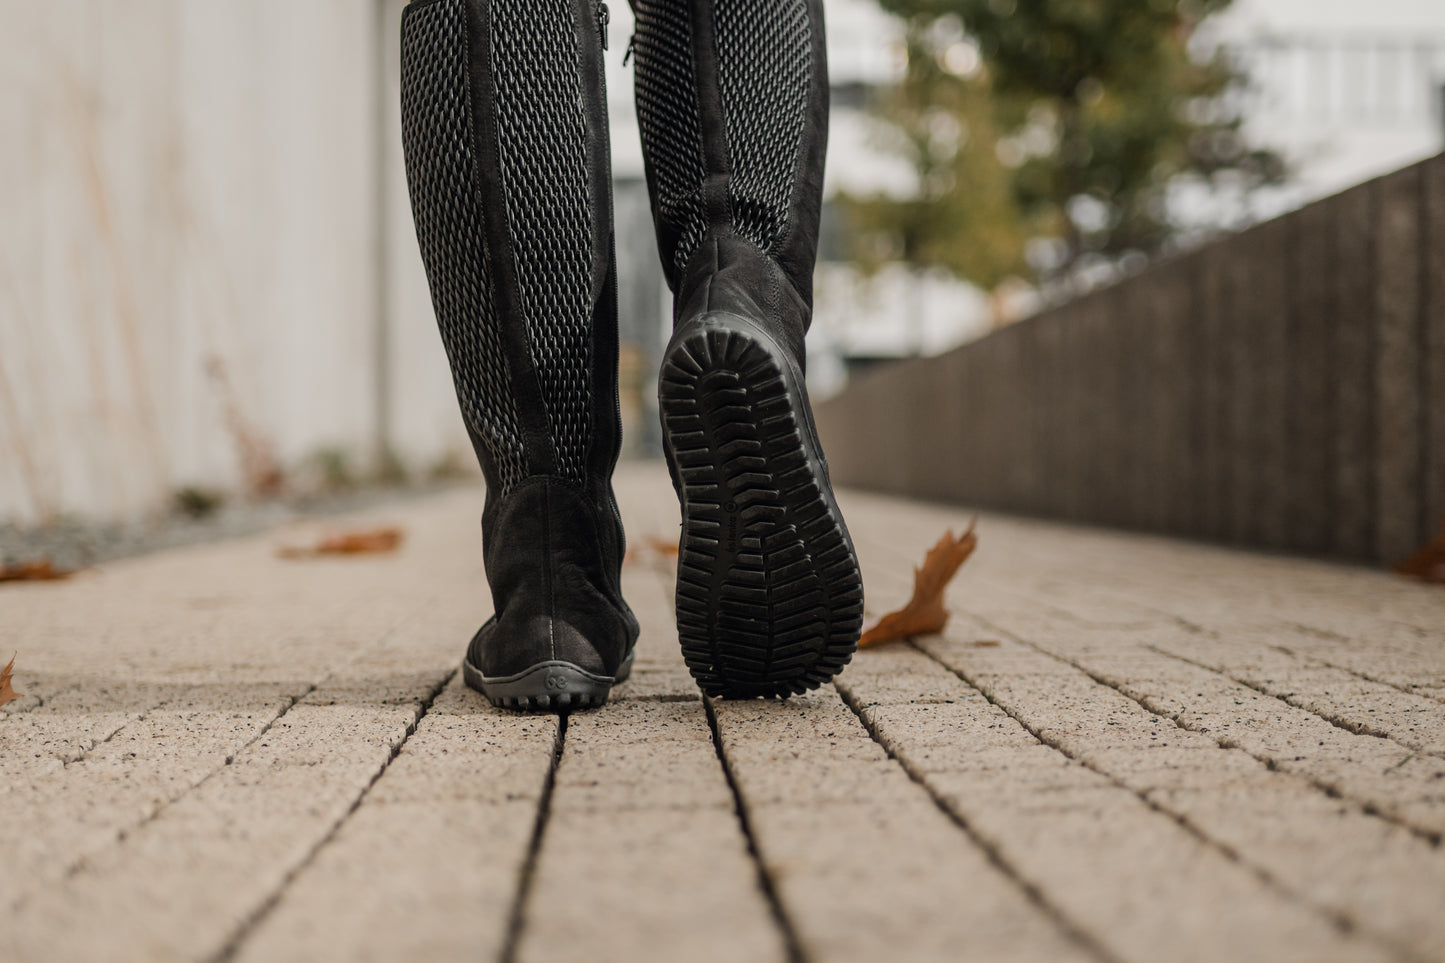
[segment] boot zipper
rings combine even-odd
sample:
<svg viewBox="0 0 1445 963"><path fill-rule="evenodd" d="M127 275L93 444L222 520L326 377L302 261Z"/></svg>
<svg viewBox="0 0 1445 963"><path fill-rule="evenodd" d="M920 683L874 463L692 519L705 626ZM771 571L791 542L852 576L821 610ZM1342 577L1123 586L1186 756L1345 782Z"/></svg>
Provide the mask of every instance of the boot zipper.
<svg viewBox="0 0 1445 963"><path fill-rule="evenodd" d="M608 26L610 22L610 12L605 0L599 0L594 9L602 51L608 50ZM616 525L619 568L625 551L625 536L619 507L614 494L611 494L609 484L609 498L611 513ZM622 418L619 392L614 386L613 396L614 406L614 443L616 447L613 457L614 468L621 448ZM614 275L610 282L612 307L612 316L616 324L619 306L617 290L615 244L613 237L609 235L610 263ZM613 211L614 207L613 188L609 169L607 180L608 210ZM601 76L604 104L606 100L605 69ZM632 46L629 42L629 52Z"/></svg>

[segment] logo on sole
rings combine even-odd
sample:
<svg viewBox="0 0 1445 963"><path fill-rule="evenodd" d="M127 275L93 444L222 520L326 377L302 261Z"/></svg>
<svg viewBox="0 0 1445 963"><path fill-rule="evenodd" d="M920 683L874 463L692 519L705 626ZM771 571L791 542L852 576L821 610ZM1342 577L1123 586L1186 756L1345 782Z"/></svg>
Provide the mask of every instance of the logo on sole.
<svg viewBox="0 0 1445 963"><path fill-rule="evenodd" d="M560 691L567 689L570 681L566 675L559 673L549 673L545 679L545 685L549 690Z"/></svg>

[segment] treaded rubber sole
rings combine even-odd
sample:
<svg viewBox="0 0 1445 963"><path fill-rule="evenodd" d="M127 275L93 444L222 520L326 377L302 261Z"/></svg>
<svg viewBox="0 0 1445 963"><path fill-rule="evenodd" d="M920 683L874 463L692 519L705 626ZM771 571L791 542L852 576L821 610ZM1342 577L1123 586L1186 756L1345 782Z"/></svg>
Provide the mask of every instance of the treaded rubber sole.
<svg viewBox="0 0 1445 963"><path fill-rule="evenodd" d="M569 662L558 660L543 661L516 675L501 677L487 677L467 660L463 662L464 679L470 687L483 693L495 707L522 710L562 712L599 707L607 701L611 688L627 679L633 665L633 657L630 653L614 677L591 673Z"/></svg>
<svg viewBox="0 0 1445 963"><path fill-rule="evenodd" d="M761 326L743 317L716 315L687 323L670 344L660 372L659 397L664 430L682 490L682 525L676 594L677 629L686 664L705 694L732 698L784 697L818 687L838 673L855 652L863 614L863 587L855 552L830 488L799 369Z"/></svg>

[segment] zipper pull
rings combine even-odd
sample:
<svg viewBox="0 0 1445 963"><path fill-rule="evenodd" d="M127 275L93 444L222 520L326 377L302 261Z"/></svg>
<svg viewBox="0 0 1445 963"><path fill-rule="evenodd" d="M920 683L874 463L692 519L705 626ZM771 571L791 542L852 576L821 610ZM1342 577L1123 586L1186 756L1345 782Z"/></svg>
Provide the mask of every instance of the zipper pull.
<svg viewBox="0 0 1445 963"><path fill-rule="evenodd" d="M605 2L601 2L597 4L596 12L596 16L601 42L601 47L604 51L608 49L608 25L610 22L610 12Z"/></svg>
<svg viewBox="0 0 1445 963"><path fill-rule="evenodd" d="M636 37L635 32L629 39L621 65L625 68L633 57L635 52Z"/></svg>

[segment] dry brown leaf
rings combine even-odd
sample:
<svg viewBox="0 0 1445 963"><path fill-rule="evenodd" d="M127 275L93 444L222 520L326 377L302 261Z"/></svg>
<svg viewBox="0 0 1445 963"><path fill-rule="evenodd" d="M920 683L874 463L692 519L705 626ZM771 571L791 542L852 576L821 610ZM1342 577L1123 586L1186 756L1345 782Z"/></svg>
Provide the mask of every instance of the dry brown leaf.
<svg viewBox="0 0 1445 963"><path fill-rule="evenodd" d="M913 595L903 608L885 615L864 632L859 642L860 648L917 635L936 633L944 628L950 615L943 603L946 587L960 567L976 548L975 522L971 522L967 530L956 538L950 529L926 555L922 567L915 567Z"/></svg>
<svg viewBox="0 0 1445 963"><path fill-rule="evenodd" d="M0 564L0 582L15 581L51 581L69 578L75 570L60 569L55 567L52 561L47 558L33 561L6 566Z"/></svg>
<svg viewBox="0 0 1445 963"><path fill-rule="evenodd" d="M12 673L15 657L13 655L10 661L0 672L0 707L24 695L15 691L12 685Z"/></svg>
<svg viewBox="0 0 1445 963"><path fill-rule="evenodd" d="M1445 584L1445 520L1442 520L1442 527L1438 534L1409 558L1395 566L1396 573L1421 579L1427 582Z"/></svg>
<svg viewBox="0 0 1445 963"><path fill-rule="evenodd" d="M381 554L395 551L402 543L404 535L400 528L384 528L336 533L324 537L313 546L305 547L283 547L278 550L278 556L285 558L309 558L333 555Z"/></svg>
<svg viewBox="0 0 1445 963"><path fill-rule="evenodd" d="M624 558L624 564L639 562L646 559L675 560L679 554L679 546L677 542L654 536L646 536L639 542L629 547Z"/></svg>

